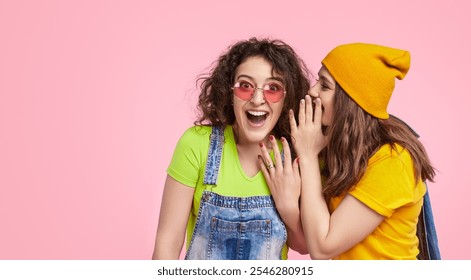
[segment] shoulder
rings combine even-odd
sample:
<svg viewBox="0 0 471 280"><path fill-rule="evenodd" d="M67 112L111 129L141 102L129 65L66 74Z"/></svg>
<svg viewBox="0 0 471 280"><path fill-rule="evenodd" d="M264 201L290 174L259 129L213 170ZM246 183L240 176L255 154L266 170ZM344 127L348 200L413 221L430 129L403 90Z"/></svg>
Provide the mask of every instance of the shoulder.
<svg viewBox="0 0 471 280"><path fill-rule="evenodd" d="M208 150L210 138L211 130L212 126L194 126L187 129L182 135L178 141L174 153L174 157L179 155L182 159L186 158L187 160L191 158L200 158L204 157Z"/></svg>
<svg viewBox="0 0 471 280"><path fill-rule="evenodd" d="M408 150L401 146L396 144L392 145L387 144L380 147L377 152L370 157L366 170L362 177L361 181L373 181L382 184L389 184L400 181L406 181L414 186L414 171L412 158Z"/></svg>
<svg viewBox="0 0 471 280"><path fill-rule="evenodd" d="M407 149L397 144L391 145L387 144L384 145L369 159L367 168L363 177L365 177L371 180L379 181L384 183L389 182L393 182L406 180L412 183L415 179L414 174L414 167L411 155Z"/></svg>
<svg viewBox="0 0 471 280"><path fill-rule="evenodd" d="M208 138L211 133L212 130L212 126L193 126L189 128L183 133L183 134L181 138L190 139L197 139L199 140L204 138Z"/></svg>
<svg viewBox="0 0 471 280"><path fill-rule="evenodd" d="M209 136L211 132L211 126L194 126L187 129L180 138L174 151L171 162L166 172L173 178L184 185L191 186L195 186L197 183L199 174L205 162L209 147Z"/></svg>
<svg viewBox="0 0 471 280"><path fill-rule="evenodd" d="M369 166L386 162L395 162L399 163L408 164L412 163L412 159L409 151L399 144L395 144L391 145L389 144L385 144L378 149L370 158L368 162L368 166Z"/></svg>
<svg viewBox="0 0 471 280"><path fill-rule="evenodd" d="M177 147L185 146L189 146L194 147L202 145L203 147L209 143L209 135L210 137L212 127L210 126L194 126L189 128L182 134L182 135L179 140Z"/></svg>
<svg viewBox="0 0 471 280"><path fill-rule="evenodd" d="M422 186L416 189L417 184L415 181L413 165L412 159L410 153L403 147L396 144L392 146L388 144L382 146L369 160L367 169L360 180L355 187L350 193L355 197L382 215L387 216L391 216L392 210L409 203L415 203L423 194L422 182L418 183Z"/></svg>

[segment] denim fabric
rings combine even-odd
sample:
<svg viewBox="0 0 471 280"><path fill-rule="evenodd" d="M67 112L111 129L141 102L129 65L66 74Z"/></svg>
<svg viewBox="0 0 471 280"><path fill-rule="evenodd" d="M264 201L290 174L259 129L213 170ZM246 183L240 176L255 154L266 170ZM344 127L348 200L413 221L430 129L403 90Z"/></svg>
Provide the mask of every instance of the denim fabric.
<svg viewBox="0 0 471 280"><path fill-rule="evenodd" d="M204 191L195 228L189 248L185 259L215 259L238 260L278 260L282 258L282 250L287 238L286 229L274 207L273 199L269 196L237 197L222 196L212 192Z"/></svg>
<svg viewBox="0 0 471 280"><path fill-rule="evenodd" d="M423 206L423 212L425 224L426 237L427 241L427 245L429 253L429 258L432 260L440 260L441 258L440 252L438 244L438 238L434 222L433 214L432 210L431 203L428 191L427 191L424 197Z"/></svg>
<svg viewBox="0 0 471 280"><path fill-rule="evenodd" d="M282 251L287 239L286 229L275 208L274 202L271 196L235 197L224 196L205 190L202 197L195 227L185 259L225 259L230 260L267 259L282 259ZM204 178L204 183L208 185L216 185L222 154L222 149L224 142L224 130L220 127L213 127L210 139L210 144Z"/></svg>
<svg viewBox="0 0 471 280"><path fill-rule="evenodd" d="M222 127L218 127L212 126L212 132L210 138L210 143L207 160L205 172L204 182L202 183L209 185L216 185L217 181L217 177L219 172L219 168L222 155L222 150L224 142L224 131Z"/></svg>

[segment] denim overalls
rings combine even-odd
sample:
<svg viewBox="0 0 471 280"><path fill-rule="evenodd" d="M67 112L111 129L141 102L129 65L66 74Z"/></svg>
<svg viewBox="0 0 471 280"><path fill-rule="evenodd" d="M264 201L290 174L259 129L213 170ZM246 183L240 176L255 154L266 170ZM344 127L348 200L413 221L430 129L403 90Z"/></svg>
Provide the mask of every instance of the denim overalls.
<svg viewBox="0 0 471 280"><path fill-rule="evenodd" d="M210 143L203 183L211 189L203 191L195 227L185 259L219 259L234 260L267 259L274 260L282 258L282 251L287 239L287 234L285 226L275 208L274 202L271 196L267 195L247 197L234 197L224 196L211 192L212 188L217 185L217 180L222 154L222 150L224 143L224 132L222 128L213 126L210 138Z"/></svg>

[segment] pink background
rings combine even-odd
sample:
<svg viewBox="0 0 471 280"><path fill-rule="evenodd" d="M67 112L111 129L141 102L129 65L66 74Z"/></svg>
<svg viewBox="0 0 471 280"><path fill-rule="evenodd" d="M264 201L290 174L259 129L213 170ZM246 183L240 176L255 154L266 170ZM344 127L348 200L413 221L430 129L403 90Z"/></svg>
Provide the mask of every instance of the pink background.
<svg viewBox="0 0 471 280"><path fill-rule="evenodd" d="M173 1L168 5L161 1L12 1L0 0L0 259L149 259L152 253L165 172L175 145L184 130L193 124L196 97L195 80L231 43L254 36L267 36L284 40L295 48L313 72L317 72L320 61L329 50L338 44L358 41L381 44L411 50L412 66L405 80L398 82L388 111L404 119L418 131L438 172L435 184L429 184L443 259L471 259L470 245L471 183L469 175L471 154L468 148L468 114L465 110L471 105L469 88L471 59L470 20L471 7L468 1L376 1L248 1ZM307 258L293 253L290 258Z"/></svg>

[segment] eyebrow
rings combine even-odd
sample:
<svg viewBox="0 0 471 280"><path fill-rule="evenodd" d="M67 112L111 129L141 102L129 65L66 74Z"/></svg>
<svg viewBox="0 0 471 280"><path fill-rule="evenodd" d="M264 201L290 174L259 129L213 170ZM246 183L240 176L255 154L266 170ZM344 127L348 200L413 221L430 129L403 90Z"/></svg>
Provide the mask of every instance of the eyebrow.
<svg viewBox="0 0 471 280"><path fill-rule="evenodd" d="M252 80L250 81L254 81L254 78L248 75L242 74L238 76L237 75L236 80L237 80L241 78L246 78ZM280 82L284 84L285 83L283 79L280 77L273 77L273 76L266 79L267 80L274 80Z"/></svg>
<svg viewBox="0 0 471 280"><path fill-rule="evenodd" d="M318 75L318 79L324 81L322 82L326 82L330 85L333 85L332 81L331 81L324 76L319 74Z"/></svg>

